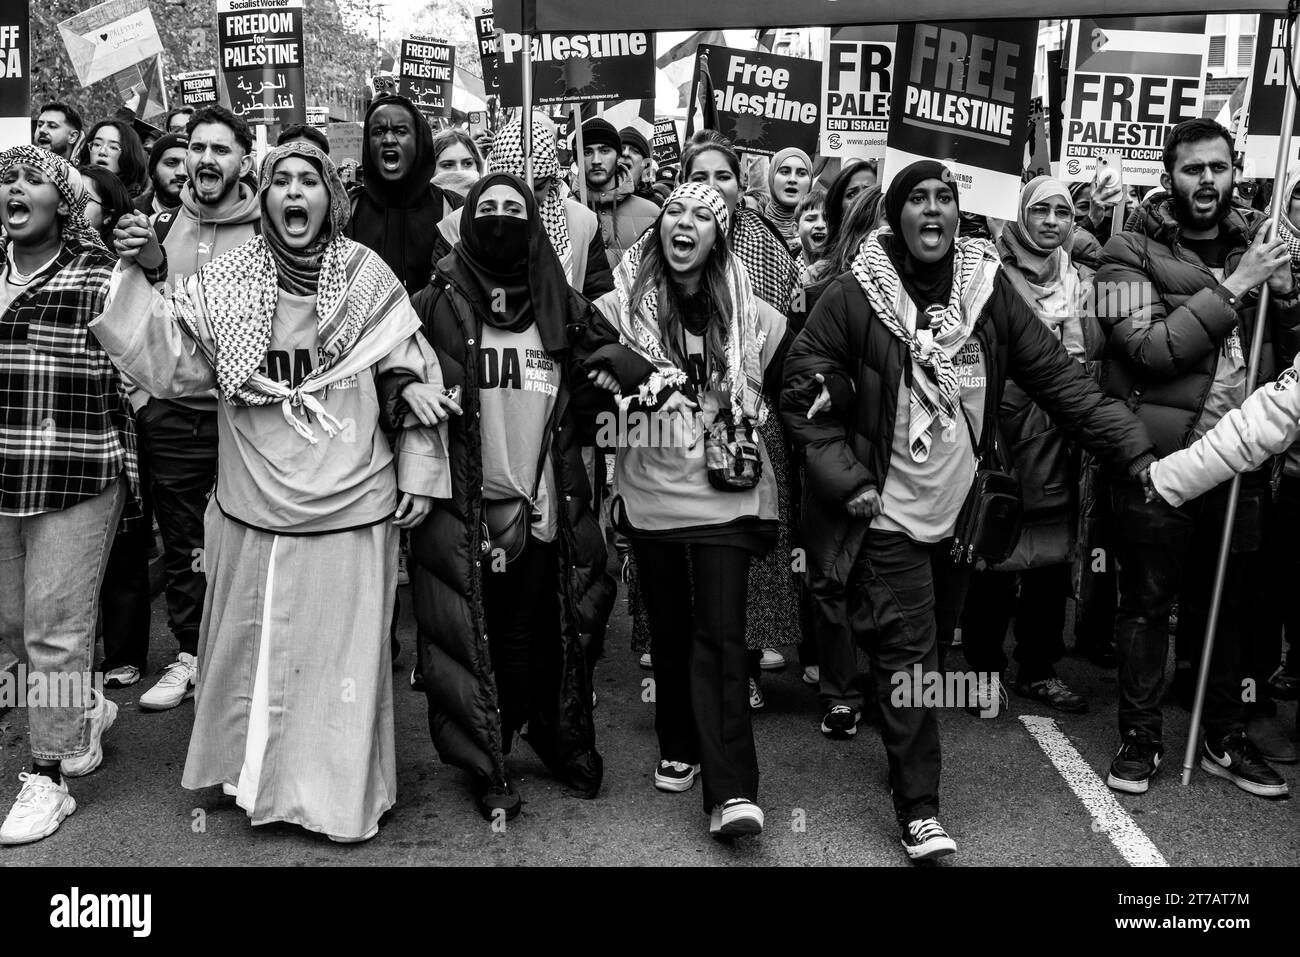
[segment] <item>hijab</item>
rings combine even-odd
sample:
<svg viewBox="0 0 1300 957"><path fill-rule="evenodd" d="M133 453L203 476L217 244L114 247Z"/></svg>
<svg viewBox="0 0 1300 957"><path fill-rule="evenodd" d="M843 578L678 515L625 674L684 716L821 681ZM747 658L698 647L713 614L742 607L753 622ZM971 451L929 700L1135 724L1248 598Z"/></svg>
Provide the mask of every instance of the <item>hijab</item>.
<svg viewBox="0 0 1300 957"><path fill-rule="evenodd" d="M534 112L532 127L532 174L534 179L551 178L555 181L540 208L542 224L567 276L573 274L573 254L564 202L558 188L559 170L557 146L554 129L543 114ZM525 172L521 121L515 120L502 129L494 141L490 161L490 170L510 173L522 180Z"/></svg>
<svg viewBox="0 0 1300 957"><path fill-rule="evenodd" d="M788 147L777 152L773 157L769 165L767 177L768 200L765 207L764 212L788 242L797 236L797 224L795 220L795 206L787 206L778 200L775 187L775 177L778 170L783 163L791 158L801 160L811 176L812 168L811 160L805 152L797 148Z"/></svg>
<svg viewBox="0 0 1300 957"><path fill-rule="evenodd" d="M565 348L567 341L565 326L568 309L569 284L542 225L533 191L520 178L506 171L489 172L470 189L462 215L460 240L440 267L452 260L461 286L483 323L507 332L518 333L537 322L545 350L552 352ZM520 195L525 205L526 219L502 216L476 217L475 212L484 192L496 185L507 185Z"/></svg>
<svg viewBox="0 0 1300 957"><path fill-rule="evenodd" d="M60 157L50 151L30 145L18 145L0 153L0 176L16 165L26 165L39 170L55 187L70 213L62 218L61 235L62 242L88 245L103 249L103 244L97 231L90 227L83 214L88 200L82 176L76 169ZM7 234L0 231L0 244L7 249L9 241Z"/></svg>
<svg viewBox="0 0 1300 957"><path fill-rule="evenodd" d="M351 213L347 192L336 167L318 147L302 141L296 141L272 149L262 165L258 194L264 236L276 268L278 287L292 294L306 296L314 295L318 288L321 266L326 248L335 237L344 235ZM305 248L293 249L279 233L279 225L267 214L266 197L277 165L294 155L306 159L322 177L329 199L329 210L318 234Z"/></svg>
<svg viewBox="0 0 1300 957"><path fill-rule="evenodd" d="M1278 223L1277 235L1285 242L1290 253L1293 268L1300 269L1300 228L1290 221L1289 212L1292 196L1297 187L1300 187L1300 166L1296 166L1289 171L1285 184L1281 212Z"/></svg>
<svg viewBox="0 0 1300 957"><path fill-rule="evenodd" d="M894 265L902 285L919 308L949 301L953 280L953 261L956 244L956 235L942 258L932 263L922 262L912 255L903 237L901 222L901 214L911 192L920 183L930 179L938 179L948 184L960 216L960 207L957 186L946 166L935 160L923 160L911 164L894 177L883 197L886 221L892 234L881 238L881 245Z"/></svg>

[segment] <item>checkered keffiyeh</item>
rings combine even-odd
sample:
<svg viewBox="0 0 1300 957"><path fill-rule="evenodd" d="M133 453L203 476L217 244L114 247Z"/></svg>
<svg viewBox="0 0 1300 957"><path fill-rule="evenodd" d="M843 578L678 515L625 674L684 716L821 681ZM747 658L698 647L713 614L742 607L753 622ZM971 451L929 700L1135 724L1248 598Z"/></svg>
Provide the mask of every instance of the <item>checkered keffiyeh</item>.
<svg viewBox="0 0 1300 957"><path fill-rule="evenodd" d="M559 165L556 140L550 122L534 112L532 128L532 172L534 179L553 177L556 181L539 210L541 221L567 277L572 281L574 260L564 203L558 188ZM506 172L523 179L525 176L521 121L515 120L503 128L494 140L489 165L489 172Z"/></svg>
<svg viewBox="0 0 1300 957"><path fill-rule="evenodd" d="M135 496L139 487L134 421L121 377L87 325L102 313L115 260L102 247L67 241L54 261L22 288L0 317L0 515L19 517L64 510L101 493L124 473Z"/></svg>
<svg viewBox="0 0 1300 957"><path fill-rule="evenodd" d="M78 243L103 248L99 234L90 227L84 216L88 196L80 173L63 159L50 151L29 145L22 145L0 152L0 178L16 165L25 165L40 170L58 190L61 198L70 207L70 214L63 219L61 237L65 243ZM8 237L0 228L0 252L7 252Z"/></svg>
<svg viewBox="0 0 1300 957"><path fill-rule="evenodd" d="M926 374L914 376L909 407L909 448L913 461L926 462L932 445L932 424L937 417L946 429L960 413L960 384L951 360L969 337L979 314L992 293L999 262L993 243L980 239L954 239L953 280L949 301L940 318L932 321L927 337L917 334L917 306L902 285L894 266L879 240L879 234L889 232L886 227L869 234L860 247L851 269L875 314L888 330L908 347L911 359L934 376L933 382Z"/></svg>

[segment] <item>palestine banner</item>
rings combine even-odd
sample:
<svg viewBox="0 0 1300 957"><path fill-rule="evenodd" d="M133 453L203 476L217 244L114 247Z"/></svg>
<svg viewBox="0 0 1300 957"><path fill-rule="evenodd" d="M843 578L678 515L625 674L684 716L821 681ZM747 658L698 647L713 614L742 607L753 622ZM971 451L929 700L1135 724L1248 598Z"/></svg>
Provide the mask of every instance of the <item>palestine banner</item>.
<svg viewBox="0 0 1300 957"><path fill-rule="evenodd" d="M0 150L32 142L32 129L30 103L30 74L29 11L28 0L5 0L4 13L0 13Z"/></svg>
<svg viewBox="0 0 1300 957"><path fill-rule="evenodd" d="M58 28L70 61L82 86L87 87L162 53L163 46L147 0L107 0L59 23Z"/></svg>
<svg viewBox="0 0 1300 957"><path fill-rule="evenodd" d="M254 125L306 123L306 104L303 47L303 0L217 0L219 59L232 111Z"/></svg>
<svg viewBox="0 0 1300 957"><path fill-rule="evenodd" d="M892 177L912 163L924 159L940 159L950 168L957 184L962 211L1011 220L1017 218L1038 30L1037 20L900 24L882 189Z"/></svg>
<svg viewBox="0 0 1300 957"><path fill-rule="evenodd" d="M175 78L180 84L182 105L199 107L218 103L218 97L215 70L204 70L180 74Z"/></svg>
<svg viewBox="0 0 1300 957"><path fill-rule="evenodd" d="M318 106L307 108L307 125L327 133L328 131L330 112L328 107Z"/></svg>
<svg viewBox="0 0 1300 957"><path fill-rule="evenodd" d="M1123 161L1123 179L1126 185L1158 186L1163 172L1163 145L1173 125L1200 116L1209 39L1204 15L1176 17L1084 19L1073 22L1060 170L1060 178L1066 182L1091 181L1095 176L1098 156L1117 153Z"/></svg>
<svg viewBox="0 0 1300 957"><path fill-rule="evenodd" d="M701 44L697 50L697 72L706 64L713 92L720 130L742 152L769 156L786 147L796 147L811 155L817 152L821 90L821 64L807 59Z"/></svg>
<svg viewBox="0 0 1300 957"><path fill-rule="evenodd" d="M1286 18L1261 13L1259 19L1253 68L1249 78L1246 95L1247 113L1238 130L1238 149L1245 153L1243 174L1249 178L1273 178L1277 154L1280 143L1281 117L1287 72L1285 44ZM1298 111L1286 168L1294 166L1300 156L1300 113Z"/></svg>
<svg viewBox="0 0 1300 957"><path fill-rule="evenodd" d="M653 33L539 34L532 39L533 75L533 106L543 106L565 103L654 98L655 94L655 51ZM522 106L522 55L524 38L519 34L500 34L499 70L501 103L506 106Z"/></svg>
<svg viewBox="0 0 1300 957"><path fill-rule="evenodd" d="M450 117L454 71L455 47L440 39L424 36L413 35L402 39L399 78L399 93L409 98L425 117L436 127L437 120Z"/></svg>
<svg viewBox="0 0 1300 957"><path fill-rule="evenodd" d="M827 156L880 160L884 158L889 114L889 102L896 36L896 27L841 28L831 31L827 43L822 82L822 104L819 152ZM860 32L869 35L855 38Z"/></svg>
<svg viewBox="0 0 1300 957"><path fill-rule="evenodd" d="M475 18L475 28L482 72L485 95L499 95L500 91L498 42L494 27L494 15L491 7L486 7L480 15Z"/></svg>
<svg viewBox="0 0 1300 957"><path fill-rule="evenodd" d="M670 118L656 120L654 127L651 144L654 162L661 168L679 163L681 158L681 146L675 121Z"/></svg>

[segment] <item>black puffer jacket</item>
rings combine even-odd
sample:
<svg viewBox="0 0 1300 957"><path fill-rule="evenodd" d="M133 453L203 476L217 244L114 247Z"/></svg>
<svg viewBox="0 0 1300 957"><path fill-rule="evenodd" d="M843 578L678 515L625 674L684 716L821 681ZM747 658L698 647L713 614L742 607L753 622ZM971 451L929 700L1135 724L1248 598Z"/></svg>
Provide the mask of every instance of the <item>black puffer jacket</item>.
<svg viewBox="0 0 1300 957"><path fill-rule="evenodd" d="M451 498L436 501L429 517L411 532L412 594L421 647L432 737L441 759L498 786L505 782L503 740L482 595L482 449L478 422L480 321L464 291L467 287L454 255L441 260L432 283L412 300L426 336L438 355L446 387L463 386L462 416L450 419ZM595 747L591 690L579 637L585 623L606 619L615 599L616 584L607 573L605 540L590 506L592 494L581 456L582 445L592 443L597 413L615 408L613 395L592 385L580 364L598 348L621 350L615 333L590 303L570 289L570 315L584 318L587 324L567 324L568 350L555 353L562 371L549 457L555 475L559 513L560 574L556 586L560 596L563 669L559 701L530 718L528 741L558 779L584 796L593 797L601 784L602 761ZM388 426L399 424L408 410L399 393L412 379L395 373L380 381ZM626 364L644 378L650 367L640 360ZM626 381L622 390L633 391L639 381Z"/></svg>
<svg viewBox="0 0 1300 957"><path fill-rule="evenodd" d="M1241 325L1242 347L1248 357L1255 332L1257 297L1251 293L1238 311L1214 290L1221 284L1200 258L1180 242L1180 230L1168 199L1147 211L1136 232L1123 232L1107 241L1095 280L1096 310L1107 337L1101 381L1106 394L1124 401L1149 428L1160 457L1189 445L1212 384L1222 345L1235 326ZM1289 363L1278 359L1294 352L1295 331L1300 322L1300 301L1287 304L1273 301L1265 329L1259 381L1266 382ZM1233 273L1261 220L1261 214L1234 206L1222 226L1233 248L1225 260L1225 276Z"/></svg>
<svg viewBox="0 0 1300 957"><path fill-rule="evenodd" d="M803 540L809 545L809 574L845 582L870 522L850 517L844 504L868 488L883 489L889 469L900 381L910 386L912 368L905 345L878 320L852 272L833 279L791 346L785 362L785 385L781 401L782 416L795 445L803 449L806 470L803 509ZM994 432L1005 381L1009 375L1074 438L1106 460L1130 464L1149 454L1152 444L1142 425L1116 401L1107 399L1023 301L1001 269L971 334L979 340L986 364L988 386L980 445L986 446ZM832 396L832 408L809 420L805 413L821 389L813 376L822 373Z"/></svg>

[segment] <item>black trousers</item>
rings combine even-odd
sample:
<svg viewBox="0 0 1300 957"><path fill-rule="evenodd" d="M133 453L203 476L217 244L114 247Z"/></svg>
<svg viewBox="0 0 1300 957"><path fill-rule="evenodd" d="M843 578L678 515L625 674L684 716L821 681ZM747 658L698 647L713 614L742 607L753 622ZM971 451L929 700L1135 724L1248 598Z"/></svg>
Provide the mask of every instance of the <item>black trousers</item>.
<svg viewBox="0 0 1300 957"><path fill-rule="evenodd" d="M1116 629L1119 689L1119 729L1122 736L1132 729L1152 741L1162 740L1161 699L1165 684L1165 664L1168 653L1168 613L1176 596L1179 601L1178 656L1198 665L1212 592L1228 490L1226 484L1176 509L1163 502L1147 503L1140 485L1115 482L1111 489L1112 507L1123 534L1115 539L1119 555L1119 605ZM1254 482L1243 485L1234 540L1216 632L1203 718L1205 732L1213 741L1245 727L1241 680L1243 604L1243 582L1247 564L1260 543L1262 489Z"/></svg>
<svg viewBox="0 0 1300 957"><path fill-rule="evenodd" d="M881 715L881 735L887 754L890 784L897 818L900 823L938 815L941 760L937 708L894 704L895 689L913 678L915 665L925 674L938 674L941 668L939 653L941 631L947 630L948 637L960 611L967 578L967 567L954 564L950 558L951 538L935 544L917 543L902 533L869 531L848 578L846 610L850 629L869 657L871 676Z"/></svg>
<svg viewBox="0 0 1300 957"><path fill-rule="evenodd" d="M152 477L153 503L163 540L166 581L165 593L169 624L182 652L196 655L206 584L201 561L204 538L204 518L208 496L215 484L217 467L217 413L196 411L172 402L154 398L141 410L136 419L148 442Z"/></svg>
<svg viewBox="0 0 1300 957"><path fill-rule="evenodd" d="M100 669L105 672L132 664L144 675L148 655L151 620L151 598L149 578L149 552L152 541L153 513L147 440L137 428L137 452L140 483L142 516L131 520L114 538L100 591L100 605L105 655Z"/></svg>
<svg viewBox="0 0 1300 957"><path fill-rule="evenodd" d="M732 798L758 799L759 774L748 700L749 663L745 640L746 604L750 552L736 547L655 542L633 537L632 542L652 639L656 712L655 723L662 759L701 765L705 811Z"/></svg>
<svg viewBox="0 0 1300 957"><path fill-rule="evenodd" d="M972 574L962 614L962 649L971 668L976 671L1003 673L1008 663L1003 647L1005 638L1014 616L1015 659L1019 666L1018 679L1027 683L1055 677L1055 665L1064 655L1063 635L1067 602L1070 590L1070 565L1057 564L1018 572L989 570Z"/></svg>
<svg viewBox="0 0 1300 957"><path fill-rule="evenodd" d="M499 571L493 571L490 560L482 564L483 595L490 655L495 676L505 744L509 751L515 732L533 717L535 709L545 705L552 708L558 703L563 665L558 580L559 544L544 543L530 537L519 557ZM554 718L548 714L544 719L550 723Z"/></svg>

